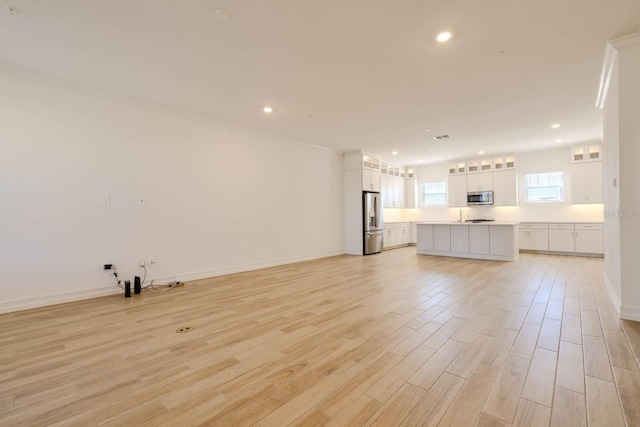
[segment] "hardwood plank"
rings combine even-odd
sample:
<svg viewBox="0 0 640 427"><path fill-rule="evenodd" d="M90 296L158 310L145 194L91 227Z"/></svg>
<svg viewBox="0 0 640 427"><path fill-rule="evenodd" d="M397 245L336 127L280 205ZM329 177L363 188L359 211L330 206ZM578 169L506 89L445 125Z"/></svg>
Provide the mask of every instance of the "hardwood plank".
<svg viewBox="0 0 640 427"><path fill-rule="evenodd" d="M378 426L385 427L393 425L399 425L414 407L422 398L426 392L422 389L408 384L406 384L373 415L370 419L366 421L365 426Z"/></svg>
<svg viewBox="0 0 640 427"><path fill-rule="evenodd" d="M483 412L510 423L513 421L518 405L529 367L530 360L513 356L508 356L484 407Z"/></svg>
<svg viewBox="0 0 640 427"><path fill-rule="evenodd" d="M468 378L478 362L483 357L485 352L490 346L494 338L480 334L476 334L470 342L463 349L447 368L445 371L463 378Z"/></svg>
<svg viewBox="0 0 640 427"><path fill-rule="evenodd" d="M564 341L571 342L575 344L582 344L582 334L580 316L576 316L569 314L564 314L563 317L561 329L561 340Z"/></svg>
<svg viewBox="0 0 640 427"><path fill-rule="evenodd" d="M606 328L604 331L606 346L608 350L612 366L637 371L639 370L638 362L635 357L628 341L623 331L607 330Z"/></svg>
<svg viewBox="0 0 640 427"><path fill-rule="evenodd" d="M561 341L558 357L556 380L557 386L583 394L585 393L584 384L584 375L583 352L582 346L567 342Z"/></svg>
<svg viewBox="0 0 640 427"><path fill-rule="evenodd" d="M379 402L364 395L361 395L351 404L346 407L327 422L322 424L328 427L332 427L356 425L363 425L365 421L371 417L381 406ZM305 421L306 422L298 424L306 426L311 424Z"/></svg>
<svg viewBox="0 0 640 427"><path fill-rule="evenodd" d="M590 376L586 376L586 398L588 421L588 425L599 426L605 426L620 427L625 426L625 423L615 383Z"/></svg>
<svg viewBox="0 0 640 427"><path fill-rule="evenodd" d="M582 332L585 335L589 335L599 337L603 337L602 329L600 323L600 319L597 311L581 310Z"/></svg>
<svg viewBox="0 0 640 427"><path fill-rule="evenodd" d="M465 344L454 340L449 340L421 367L414 373L408 381L408 383L427 390L431 387L462 350L465 346Z"/></svg>
<svg viewBox="0 0 640 427"><path fill-rule="evenodd" d="M401 425L406 427L419 426L436 426L440 421L446 411L455 398L465 381L460 378L445 372L438 379L412 410L404 420Z"/></svg>
<svg viewBox="0 0 640 427"><path fill-rule="evenodd" d="M584 356L585 374L594 377L610 381L613 381L613 377L607 349L604 340L605 339L584 335L583 352Z"/></svg>
<svg viewBox="0 0 640 427"><path fill-rule="evenodd" d="M528 307L520 306L516 306L511 312L503 324L503 327L509 329L520 330L521 327L528 312Z"/></svg>
<svg viewBox="0 0 640 427"><path fill-rule="evenodd" d="M474 425L479 418L486 400L499 374L499 370L487 365L479 364L466 382L438 425L443 427L450 426Z"/></svg>
<svg viewBox="0 0 640 427"><path fill-rule="evenodd" d="M560 337L561 325L561 321L549 318L544 318L538 339L537 346L538 347L553 351L558 351Z"/></svg>
<svg viewBox="0 0 640 427"><path fill-rule="evenodd" d="M550 407L552 403L555 376L556 372L557 353L540 348L536 348L522 393L522 397L531 401L537 403Z"/></svg>
<svg viewBox="0 0 640 427"><path fill-rule="evenodd" d="M540 329L540 325L524 323L521 328L510 352L510 354L516 356L528 359L532 358L537 341Z"/></svg>
<svg viewBox="0 0 640 427"><path fill-rule="evenodd" d="M587 420L585 398L584 394L577 393L560 387L555 387L554 398L551 419L551 427L587 427Z"/></svg>
<svg viewBox="0 0 640 427"><path fill-rule="evenodd" d="M518 334L517 331L510 329L502 328L501 331L496 334L492 343L486 351L480 362L497 368L501 368Z"/></svg>
<svg viewBox="0 0 640 427"><path fill-rule="evenodd" d="M562 320L563 311L564 305L564 300L560 299L550 299L547 305L547 309L545 313L545 318L548 318L558 320Z"/></svg>
<svg viewBox="0 0 640 427"><path fill-rule="evenodd" d="M521 398L513 425L514 427L518 426L527 427L545 427L549 425L549 422L551 410L547 407Z"/></svg>
<svg viewBox="0 0 640 427"><path fill-rule="evenodd" d="M624 416L628 426L635 426L640 425L640 372L631 370L614 367L615 378L621 401Z"/></svg>
<svg viewBox="0 0 640 427"><path fill-rule="evenodd" d="M537 325L541 325L545 314L547 304L542 302L534 302L530 307L529 311L524 321L525 323L529 323Z"/></svg>
<svg viewBox="0 0 640 427"><path fill-rule="evenodd" d="M475 427L508 427L512 425L512 424L499 419L487 414L483 412L480 417Z"/></svg>

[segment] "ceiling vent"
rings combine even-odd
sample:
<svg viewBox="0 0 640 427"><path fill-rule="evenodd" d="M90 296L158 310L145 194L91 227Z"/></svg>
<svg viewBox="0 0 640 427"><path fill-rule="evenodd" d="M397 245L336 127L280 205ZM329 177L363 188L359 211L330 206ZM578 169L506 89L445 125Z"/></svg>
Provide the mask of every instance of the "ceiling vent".
<svg viewBox="0 0 640 427"><path fill-rule="evenodd" d="M443 141L448 139L451 137L447 134L444 135L436 136L434 136L434 139L437 141Z"/></svg>

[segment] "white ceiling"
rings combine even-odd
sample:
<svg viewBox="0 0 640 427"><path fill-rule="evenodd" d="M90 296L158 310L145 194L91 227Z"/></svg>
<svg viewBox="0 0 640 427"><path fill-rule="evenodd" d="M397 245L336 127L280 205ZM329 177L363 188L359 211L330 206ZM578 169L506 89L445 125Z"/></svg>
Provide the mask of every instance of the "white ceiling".
<svg viewBox="0 0 640 427"><path fill-rule="evenodd" d="M16 9L14 14L0 12L0 63L74 82L106 93L181 110L339 150L361 149L382 155L384 159L400 164L425 163L476 155L480 149L490 153L529 150L556 146L556 138L568 144L601 138L602 112L594 107L606 40L636 32L640 24L640 0L346 0L135 0L2 0ZM448 28L455 35L446 45L435 42L436 34ZM216 19L215 9L229 9L233 18L227 22ZM432 136L450 134L450 142L435 142ZM264 104L276 109L270 116L262 112ZM557 131L549 128L556 121L562 125Z"/></svg>

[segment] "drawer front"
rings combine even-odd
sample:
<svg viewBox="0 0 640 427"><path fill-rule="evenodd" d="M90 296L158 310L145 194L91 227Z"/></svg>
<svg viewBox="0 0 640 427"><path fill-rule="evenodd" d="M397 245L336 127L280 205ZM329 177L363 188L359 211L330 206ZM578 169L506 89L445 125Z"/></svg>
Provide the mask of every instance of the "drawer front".
<svg viewBox="0 0 640 427"><path fill-rule="evenodd" d="M520 229L548 229L549 224L545 223L520 223L519 226Z"/></svg>
<svg viewBox="0 0 640 427"><path fill-rule="evenodd" d="M589 224L575 224L575 230L603 230L604 228L602 223L593 223Z"/></svg>
<svg viewBox="0 0 640 427"><path fill-rule="evenodd" d="M549 223L549 229L564 230L574 230L574 224L555 224L551 223L550 225Z"/></svg>

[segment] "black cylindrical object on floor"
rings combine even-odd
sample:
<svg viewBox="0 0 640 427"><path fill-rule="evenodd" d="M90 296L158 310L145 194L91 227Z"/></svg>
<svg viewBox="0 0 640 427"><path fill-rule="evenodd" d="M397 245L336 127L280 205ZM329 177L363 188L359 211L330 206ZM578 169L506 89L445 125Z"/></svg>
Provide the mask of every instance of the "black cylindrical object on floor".
<svg viewBox="0 0 640 427"><path fill-rule="evenodd" d="M125 282L125 292L124 296L127 298L131 297L131 288L130 281L128 280L126 281Z"/></svg>
<svg viewBox="0 0 640 427"><path fill-rule="evenodd" d="M141 280L139 276L135 276L134 279L134 294L140 294L141 292Z"/></svg>

